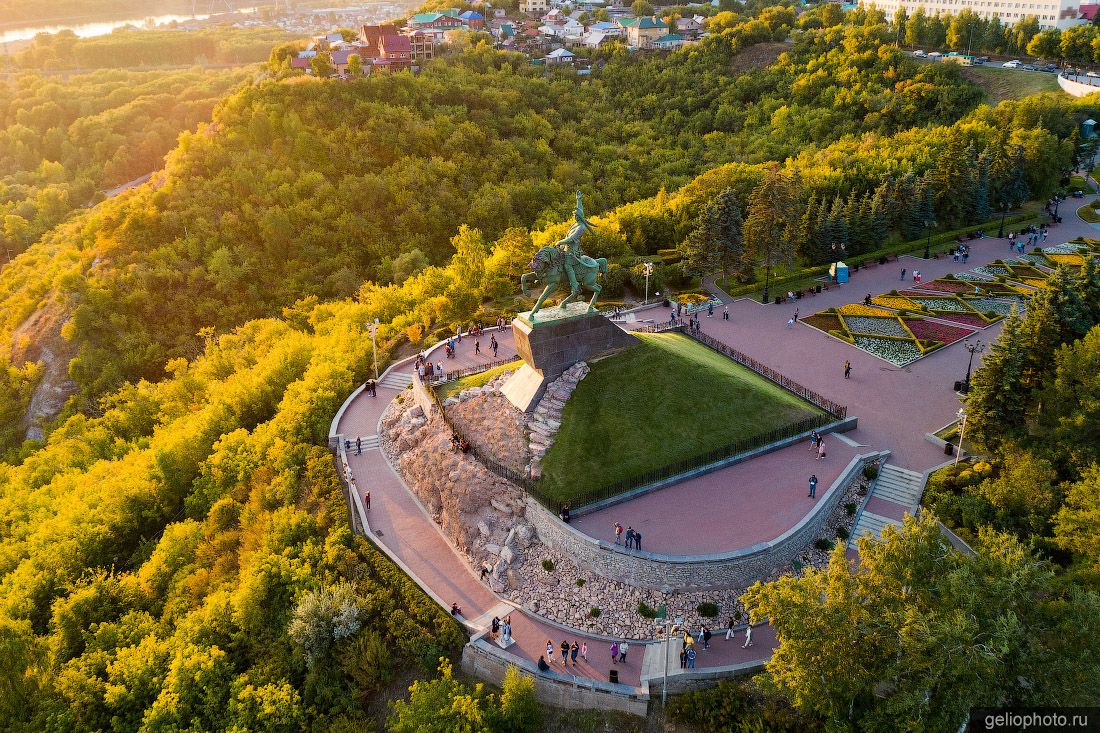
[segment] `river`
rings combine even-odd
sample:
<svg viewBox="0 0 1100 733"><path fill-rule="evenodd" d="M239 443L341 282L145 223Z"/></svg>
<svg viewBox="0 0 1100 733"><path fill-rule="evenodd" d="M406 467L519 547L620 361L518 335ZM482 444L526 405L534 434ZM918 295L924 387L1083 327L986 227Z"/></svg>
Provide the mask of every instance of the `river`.
<svg viewBox="0 0 1100 733"><path fill-rule="evenodd" d="M204 20L210 18L211 14L183 15L166 14L119 20L101 21L81 23L32 26L0 30L0 44L30 40L39 33L55 33L65 30L71 30L79 37L90 37L109 34L116 29L129 25L140 27L152 27L173 22L180 22L194 20ZM241 8L238 13L253 13L255 8Z"/></svg>

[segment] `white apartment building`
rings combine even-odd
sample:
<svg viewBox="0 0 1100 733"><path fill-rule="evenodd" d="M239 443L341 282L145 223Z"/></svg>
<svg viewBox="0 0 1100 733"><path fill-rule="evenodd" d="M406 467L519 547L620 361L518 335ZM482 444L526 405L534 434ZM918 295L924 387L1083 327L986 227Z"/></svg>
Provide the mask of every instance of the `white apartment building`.
<svg viewBox="0 0 1100 733"><path fill-rule="evenodd" d="M1036 16L1042 29L1056 27L1060 29L1079 24L1086 21L1079 20L1081 3L1075 0L1033 0L1022 2L1003 0L875 0L874 5L885 13L890 19L899 7L903 7L910 16L919 7L923 7L925 14L929 15L942 14L954 14L964 9L969 9L986 19L999 17L1003 25L1012 25L1027 16Z"/></svg>

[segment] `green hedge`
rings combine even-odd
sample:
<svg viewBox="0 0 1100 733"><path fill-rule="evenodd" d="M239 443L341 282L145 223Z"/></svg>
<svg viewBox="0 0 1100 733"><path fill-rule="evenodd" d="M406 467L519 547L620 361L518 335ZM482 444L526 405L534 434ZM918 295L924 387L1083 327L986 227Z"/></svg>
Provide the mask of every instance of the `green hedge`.
<svg viewBox="0 0 1100 733"><path fill-rule="evenodd" d="M832 263L804 268L795 273L770 279L770 295L781 294L790 289L799 289L816 284L816 279L825 276ZM882 256L897 256L923 250L928 239L922 238L885 247L852 257L849 266L854 270L865 261L871 260L877 263ZM999 218L992 221L936 234L931 239L930 247L933 253L942 254L953 247L941 248L946 244L953 246L957 237L980 230L993 234L1001 224ZM1038 223L1045 217L1040 213L1029 211L1005 217L1005 227ZM748 284L722 288L730 295L736 297L761 292L763 288L763 281L758 281Z"/></svg>

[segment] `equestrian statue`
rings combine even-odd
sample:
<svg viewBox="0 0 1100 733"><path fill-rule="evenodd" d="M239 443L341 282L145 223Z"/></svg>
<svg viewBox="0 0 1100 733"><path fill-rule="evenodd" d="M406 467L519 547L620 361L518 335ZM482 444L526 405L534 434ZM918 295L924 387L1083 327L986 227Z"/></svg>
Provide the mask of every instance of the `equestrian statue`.
<svg viewBox="0 0 1100 733"><path fill-rule="evenodd" d="M578 190L574 223L565 237L554 244L542 247L536 254L529 265L530 271L521 276L521 288L525 297L531 297L529 286L533 281L545 287L528 316L532 320L547 298L566 280L571 292L560 304L562 308L579 299L583 290L591 292L592 297L589 303L589 312L593 312L601 288L597 280L598 274L609 272L606 258L594 259L584 254L581 244L581 238L585 231L596 231L585 216L582 204L582 194Z"/></svg>

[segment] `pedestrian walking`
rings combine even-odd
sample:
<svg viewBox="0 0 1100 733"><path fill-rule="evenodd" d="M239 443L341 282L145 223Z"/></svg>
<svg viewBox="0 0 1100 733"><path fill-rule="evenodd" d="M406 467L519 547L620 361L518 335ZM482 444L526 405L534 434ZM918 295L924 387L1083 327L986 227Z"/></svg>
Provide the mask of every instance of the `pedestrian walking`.
<svg viewBox="0 0 1100 733"><path fill-rule="evenodd" d="M905 279L907 269L906 268L902 268L899 279L900 281L904 281Z"/></svg>
<svg viewBox="0 0 1100 733"><path fill-rule="evenodd" d="M704 624L702 634L703 638L704 650L709 650L709 642L712 637L712 633L708 627Z"/></svg>
<svg viewBox="0 0 1100 733"><path fill-rule="evenodd" d="M554 659L554 646L552 641L548 638L546 645L546 656L548 661L552 666Z"/></svg>
<svg viewBox="0 0 1100 733"><path fill-rule="evenodd" d="M635 529L634 536L634 549L637 551L641 551L641 534Z"/></svg>
<svg viewBox="0 0 1100 733"><path fill-rule="evenodd" d="M849 380L851 371L851 365L849 360L846 360L844 366L844 378Z"/></svg>
<svg viewBox="0 0 1100 733"><path fill-rule="evenodd" d="M359 435L356 440L356 455L362 455L362 439Z"/></svg>
<svg viewBox="0 0 1100 733"><path fill-rule="evenodd" d="M728 306L724 306L723 313L723 320L729 320L729 313Z"/></svg>
<svg viewBox="0 0 1100 733"><path fill-rule="evenodd" d="M480 573L480 579L484 582L490 573L492 569L488 562L487 562L482 565Z"/></svg>
<svg viewBox="0 0 1100 733"><path fill-rule="evenodd" d="M869 292L865 296L864 301L864 305L869 307L871 306L872 296Z"/></svg>
<svg viewBox="0 0 1100 733"><path fill-rule="evenodd" d="M812 430L810 438L811 442L811 451L812 453L816 451L818 444L820 440L820 434L816 430Z"/></svg>
<svg viewBox="0 0 1100 733"><path fill-rule="evenodd" d="M713 303L709 303L708 306L708 313L707 317L709 318L713 317L714 309Z"/></svg>
<svg viewBox="0 0 1100 733"><path fill-rule="evenodd" d="M491 623L491 637L494 639L498 638L501 626L501 622L499 617L494 616Z"/></svg>
<svg viewBox="0 0 1100 733"><path fill-rule="evenodd" d="M691 669L695 668L696 653L694 648L690 648L687 652L687 668Z"/></svg>
<svg viewBox="0 0 1100 733"><path fill-rule="evenodd" d="M371 494L368 489L365 493L365 508L368 512L370 510L371 498Z"/></svg>
<svg viewBox="0 0 1100 733"><path fill-rule="evenodd" d="M796 308L793 315L793 319L796 323L798 321L800 309L796 307Z"/></svg>
<svg viewBox="0 0 1100 733"><path fill-rule="evenodd" d="M574 640L570 648L570 655L573 666L577 666L577 659L579 652L579 647L578 643Z"/></svg>
<svg viewBox="0 0 1100 733"><path fill-rule="evenodd" d="M728 617L727 628L725 639L728 640L735 634L735 620L732 615Z"/></svg>
<svg viewBox="0 0 1100 733"><path fill-rule="evenodd" d="M481 351L480 343L480 339L475 339L475 355L480 355Z"/></svg>
<svg viewBox="0 0 1100 733"><path fill-rule="evenodd" d="M625 547L630 550L633 546L634 538L634 531L632 527L628 526L625 535Z"/></svg>
<svg viewBox="0 0 1100 733"><path fill-rule="evenodd" d="M615 540L615 544L621 544L623 529L622 525L618 522L615 522L613 526L614 530Z"/></svg>
<svg viewBox="0 0 1100 733"><path fill-rule="evenodd" d="M753 644L752 639L752 629L751 624L746 627L746 632L745 641L742 648L747 648Z"/></svg>
<svg viewBox="0 0 1100 733"><path fill-rule="evenodd" d="M818 455L816 460L824 459L826 456L826 450L824 444L823 439L819 440L818 449Z"/></svg>
<svg viewBox="0 0 1100 733"><path fill-rule="evenodd" d="M816 474L812 474L809 480L809 492L808 496L811 498L816 498L816 489L818 481Z"/></svg>
<svg viewBox="0 0 1100 733"><path fill-rule="evenodd" d="M629 650L629 643L625 640L620 643L619 648L619 663L625 663L627 658L627 654Z"/></svg>
<svg viewBox="0 0 1100 733"><path fill-rule="evenodd" d="M794 322L794 318L793 317L788 320L786 327L789 329L793 329Z"/></svg>
<svg viewBox="0 0 1100 733"><path fill-rule="evenodd" d="M568 641L563 639L560 646L563 666L564 667L568 666L570 649L570 645Z"/></svg>
<svg viewBox="0 0 1100 733"><path fill-rule="evenodd" d="M586 662L588 661L587 658L588 649L586 640L581 645L580 652L581 658Z"/></svg>
<svg viewBox="0 0 1100 733"><path fill-rule="evenodd" d="M619 652L619 646L618 642L612 642L610 648L612 662L613 664L617 663Z"/></svg>

